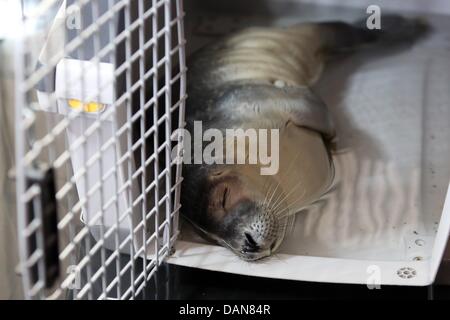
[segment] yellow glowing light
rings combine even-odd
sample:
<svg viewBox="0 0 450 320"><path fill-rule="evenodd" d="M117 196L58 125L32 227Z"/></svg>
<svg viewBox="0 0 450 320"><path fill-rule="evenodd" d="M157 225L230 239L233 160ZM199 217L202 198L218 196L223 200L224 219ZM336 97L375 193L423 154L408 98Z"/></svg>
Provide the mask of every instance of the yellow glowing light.
<svg viewBox="0 0 450 320"><path fill-rule="evenodd" d="M82 101L75 99L69 99L68 101L69 107L75 110L81 110L81 108L84 112L91 113L100 112L104 110L104 106L103 104L94 102L84 103Z"/></svg>
<svg viewBox="0 0 450 320"><path fill-rule="evenodd" d="M79 100L73 99L69 99L68 102L69 106L73 109L80 110L82 106L82 102Z"/></svg>
<svg viewBox="0 0 450 320"><path fill-rule="evenodd" d="M84 105L84 111L87 112L98 112L102 110L103 109L103 105L99 103L91 102Z"/></svg>

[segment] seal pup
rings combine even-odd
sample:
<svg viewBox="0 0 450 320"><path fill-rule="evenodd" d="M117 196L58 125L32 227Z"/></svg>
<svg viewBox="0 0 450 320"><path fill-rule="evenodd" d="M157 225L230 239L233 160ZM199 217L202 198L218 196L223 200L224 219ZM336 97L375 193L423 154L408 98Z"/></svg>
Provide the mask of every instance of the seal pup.
<svg viewBox="0 0 450 320"><path fill-rule="evenodd" d="M418 19L408 19L398 16L382 16L382 30L370 30L365 27L365 20L351 24L339 22L305 23L283 28L249 28L230 35L201 49L192 56L189 63L186 110L186 126L188 131L193 131L194 121L202 121L203 129L214 128L223 132L229 128L279 129L279 170L275 175L265 176L260 174L261 162L255 165L243 164L183 164L184 179L181 195L181 213L203 237L228 248L241 258L248 261L256 260L271 255L281 244L289 222L295 214L320 199L329 189L334 177L334 169L330 151L330 142L335 136L334 126L326 105L310 88L319 78L326 62L335 55L352 51L366 44L395 44L413 41L426 31L426 24Z"/></svg>

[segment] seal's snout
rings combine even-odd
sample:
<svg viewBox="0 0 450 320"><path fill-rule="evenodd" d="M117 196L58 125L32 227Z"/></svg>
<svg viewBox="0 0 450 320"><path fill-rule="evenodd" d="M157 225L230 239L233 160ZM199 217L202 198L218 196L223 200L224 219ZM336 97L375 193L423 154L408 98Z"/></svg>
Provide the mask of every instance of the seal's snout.
<svg viewBox="0 0 450 320"><path fill-rule="evenodd" d="M239 254L241 258L245 260L250 261L258 260L271 255L276 245L276 237L262 237L256 233L249 231L245 231L242 239L241 246Z"/></svg>
<svg viewBox="0 0 450 320"><path fill-rule="evenodd" d="M242 252L245 253L254 253L263 252L268 250L270 251L275 248L275 244L276 242L274 238L266 239L256 236L256 237L249 232L245 232L244 235L244 241L242 247Z"/></svg>
<svg viewBox="0 0 450 320"><path fill-rule="evenodd" d="M240 251L244 259L249 260L257 260L270 255L275 248L276 244L278 225L277 219L267 211L257 207L257 210L253 211L253 214L249 215L244 223L245 226L241 242L241 247Z"/></svg>
<svg viewBox="0 0 450 320"><path fill-rule="evenodd" d="M278 226L278 222L274 215L266 208L262 206L256 210L257 213L253 216L253 220L249 227L249 232L252 236L254 240L258 245L260 247L265 248L269 248L275 238L276 238Z"/></svg>

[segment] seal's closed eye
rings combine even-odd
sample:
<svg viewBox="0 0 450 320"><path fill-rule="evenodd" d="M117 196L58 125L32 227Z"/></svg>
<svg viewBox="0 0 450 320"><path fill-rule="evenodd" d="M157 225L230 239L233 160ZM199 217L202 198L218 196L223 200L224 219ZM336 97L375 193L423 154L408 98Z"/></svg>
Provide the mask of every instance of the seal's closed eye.
<svg viewBox="0 0 450 320"><path fill-rule="evenodd" d="M224 175L220 178L215 180L210 186L210 203L208 215L213 218L220 219L229 212L235 205L249 196L245 191L245 189L242 183L239 178L233 175Z"/></svg>

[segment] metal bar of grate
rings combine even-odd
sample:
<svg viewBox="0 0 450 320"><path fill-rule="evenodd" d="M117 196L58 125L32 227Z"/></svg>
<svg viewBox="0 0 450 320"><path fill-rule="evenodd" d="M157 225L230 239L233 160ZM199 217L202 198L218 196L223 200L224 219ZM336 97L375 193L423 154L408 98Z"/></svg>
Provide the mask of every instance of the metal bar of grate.
<svg viewBox="0 0 450 320"><path fill-rule="evenodd" d="M67 0L63 1L47 0L40 2L28 12L23 11L20 35L15 47L16 99L16 183L20 263L24 294L27 299L138 299L171 251L178 232L178 215L180 204L181 165L170 158L174 130L184 126L184 104L186 97L186 71L182 0ZM48 241L52 235L43 225L48 217L48 204L42 202L43 184L30 183L29 174L50 167L54 172L55 204L50 217L56 219L57 265L48 265ZM59 268L59 278L53 284L46 275L49 268ZM30 32L29 25L40 25ZM32 24L39 20L47 23Z"/></svg>

